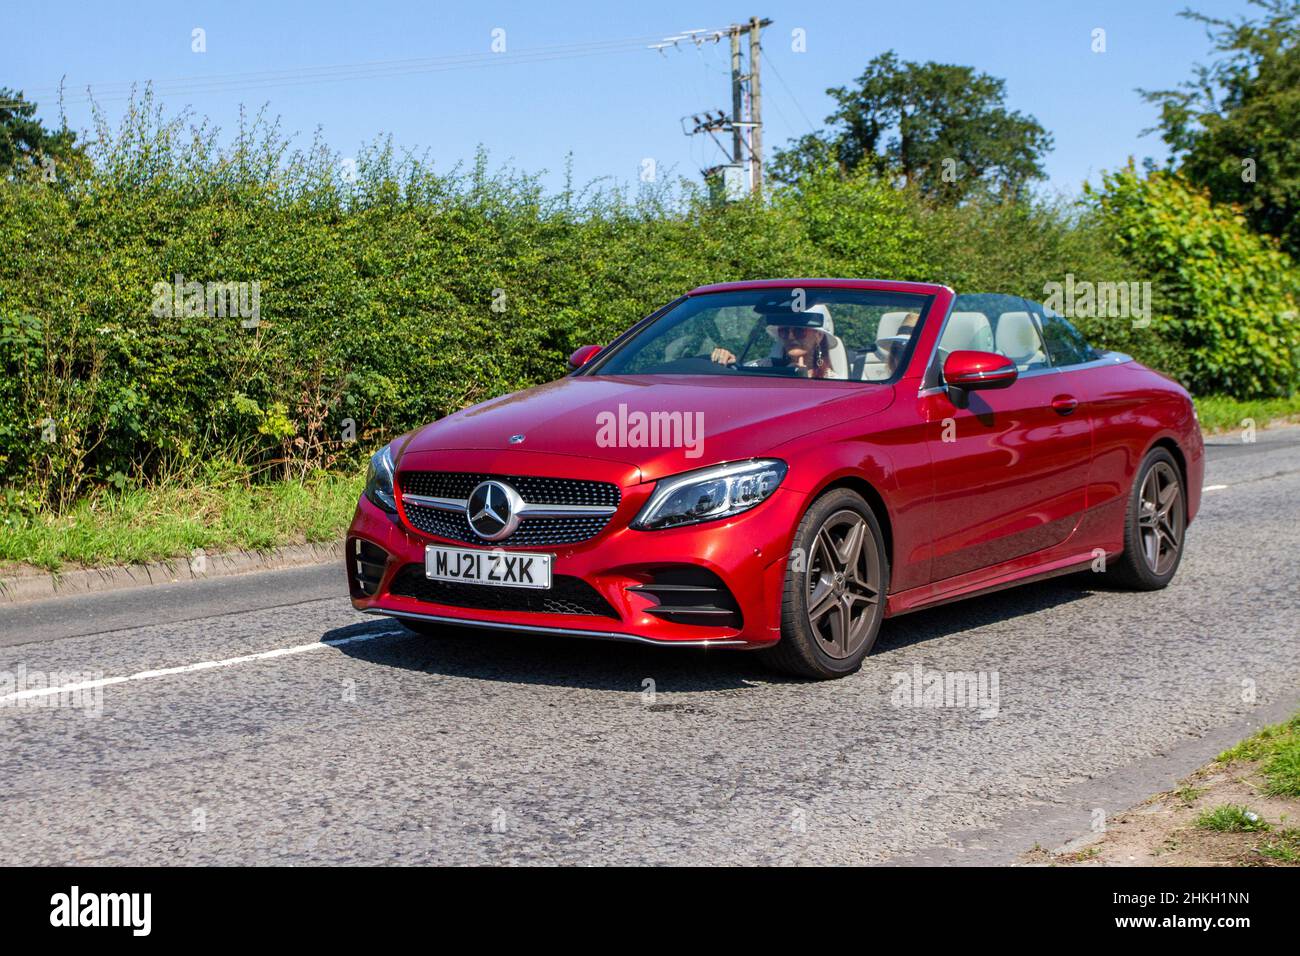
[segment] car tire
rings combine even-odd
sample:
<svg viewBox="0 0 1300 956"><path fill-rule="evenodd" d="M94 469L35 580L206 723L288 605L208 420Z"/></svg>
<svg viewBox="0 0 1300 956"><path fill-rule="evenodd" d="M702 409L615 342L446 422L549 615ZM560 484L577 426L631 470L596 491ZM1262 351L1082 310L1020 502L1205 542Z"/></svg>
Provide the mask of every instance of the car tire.
<svg viewBox="0 0 1300 956"><path fill-rule="evenodd" d="M818 498L802 518L793 538L792 556L806 556L801 560L788 561L782 597L781 638L775 646L760 652L766 664L783 673L811 679L835 679L855 672L876 642L882 622L889 581L889 563L879 522L868 502L850 489L835 489Z"/></svg>
<svg viewBox="0 0 1300 956"><path fill-rule="evenodd" d="M1136 474L1126 512L1124 532L1124 553L1107 568L1108 578L1129 589L1146 591L1166 588L1181 562L1187 524L1185 484L1178 463L1167 449L1160 447L1148 452Z"/></svg>

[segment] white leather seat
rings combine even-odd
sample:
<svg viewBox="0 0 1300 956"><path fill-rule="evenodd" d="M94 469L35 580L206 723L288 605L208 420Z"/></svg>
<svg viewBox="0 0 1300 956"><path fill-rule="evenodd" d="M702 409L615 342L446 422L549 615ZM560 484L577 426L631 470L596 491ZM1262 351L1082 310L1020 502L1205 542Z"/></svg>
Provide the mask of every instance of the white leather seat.
<svg viewBox="0 0 1300 956"><path fill-rule="evenodd" d="M892 373L890 365L873 355L868 355L863 363L861 371L861 381L882 381L888 379Z"/></svg>
<svg viewBox="0 0 1300 956"><path fill-rule="evenodd" d="M1005 312L999 318L996 334L996 348L998 352L1014 361L1021 371L1031 366L1046 363L1046 357L1042 349L1041 340L1029 312Z"/></svg>
<svg viewBox="0 0 1300 956"><path fill-rule="evenodd" d="M903 321L909 313L905 311L896 311L883 314L879 320L876 338L877 346L881 344L882 340L896 335Z"/></svg>
<svg viewBox="0 0 1300 956"><path fill-rule="evenodd" d="M829 378L843 380L849 378L849 365L846 348L842 340L834 335L827 335L830 342L828 357L830 368Z"/></svg>
<svg viewBox="0 0 1300 956"><path fill-rule="evenodd" d="M874 350L863 355L861 369L857 377L865 381L881 381L889 378L892 373L892 368L887 360L890 344L887 340L897 335L904 321L910 313L909 311L895 311L882 314L878 324Z"/></svg>
<svg viewBox="0 0 1300 956"><path fill-rule="evenodd" d="M959 350L989 351L993 350L993 335L992 326L987 316L981 312L954 312L950 315L938 347L944 355Z"/></svg>

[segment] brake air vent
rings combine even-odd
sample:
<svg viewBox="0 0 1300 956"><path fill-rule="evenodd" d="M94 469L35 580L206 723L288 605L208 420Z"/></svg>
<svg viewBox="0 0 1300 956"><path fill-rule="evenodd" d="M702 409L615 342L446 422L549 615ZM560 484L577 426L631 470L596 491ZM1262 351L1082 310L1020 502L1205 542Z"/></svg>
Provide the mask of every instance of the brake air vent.
<svg viewBox="0 0 1300 956"><path fill-rule="evenodd" d="M703 626L742 628L742 616L736 600L719 577L707 569L693 566L675 566L653 570L652 582L628 587L629 591L656 599L659 604L643 609L647 613L675 623Z"/></svg>
<svg viewBox="0 0 1300 956"><path fill-rule="evenodd" d="M347 566L350 588L354 597L372 597L378 590L387 563L388 555L382 548L360 538L353 537L348 539L346 544Z"/></svg>

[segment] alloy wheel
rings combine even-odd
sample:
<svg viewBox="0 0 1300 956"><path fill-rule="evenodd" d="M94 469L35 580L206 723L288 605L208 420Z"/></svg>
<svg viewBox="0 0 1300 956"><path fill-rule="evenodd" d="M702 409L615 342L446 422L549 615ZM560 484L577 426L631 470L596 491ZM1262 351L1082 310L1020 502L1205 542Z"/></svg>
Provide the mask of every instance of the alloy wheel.
<svg viewBox="0 0 1300 956"><path fill-rule="evenodd" d="M1157 461L1146 474L1140 491L1138 523L1143 558L1151 573L1164 576L1177 561L1182 544L1185 527L1185 512L1183 508L1181 482L1173 467L1166 461Z"/></svg>
<svg viewBox="0 0 1300 956"><path fill-rule="evenodd" d="M809 625L823 651L832 658L841 660L851 657L862 645L868 635L881 598L882 568L874 537L862 516L853 510L841 510L829 516L817 532L810 557L807 578L807 616Z"/></svg>

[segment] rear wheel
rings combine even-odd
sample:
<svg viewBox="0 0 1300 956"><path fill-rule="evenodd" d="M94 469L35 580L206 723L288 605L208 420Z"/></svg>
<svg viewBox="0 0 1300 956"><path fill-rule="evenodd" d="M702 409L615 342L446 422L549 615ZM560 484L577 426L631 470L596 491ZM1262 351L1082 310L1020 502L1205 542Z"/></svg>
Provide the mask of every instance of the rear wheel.
<svg viewBox="0 0 1300 956"><path fill-rule="evenodd" d="M879 520L862 497L847 489L837 489L816 500L802 519L795 535L793 556L787 567L782 604L782 637L776 646L762 653L767 663L781 672L817 679L831 679L855 672L878 638L890 576Z"/></svg>
<svg viewBox="0 0 1300 956"><path fill-rule="evenodd" d="M1138 471L1130 497L1125 526L1125 552L1108 571L1121 585L1138 590L1157 590L1165 587L1173 577L1181 561L1186 527L1186 497L1179 466L1168 450L1156 447L1147 455Z"/></svg>

